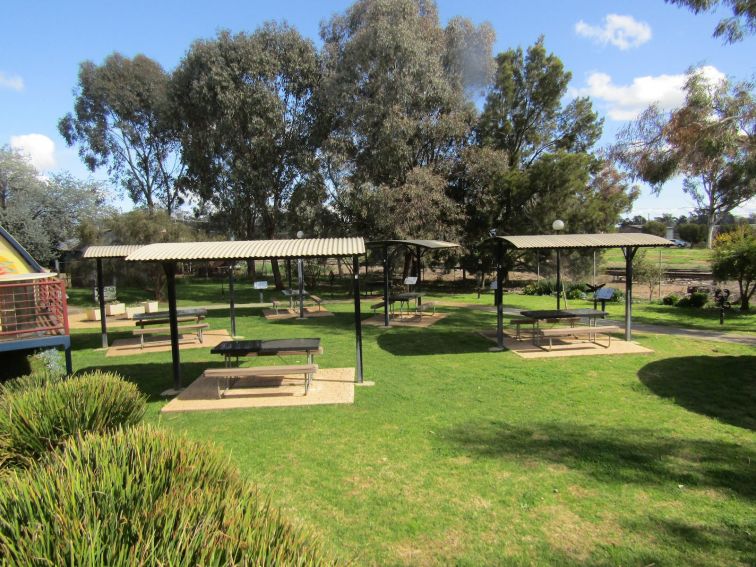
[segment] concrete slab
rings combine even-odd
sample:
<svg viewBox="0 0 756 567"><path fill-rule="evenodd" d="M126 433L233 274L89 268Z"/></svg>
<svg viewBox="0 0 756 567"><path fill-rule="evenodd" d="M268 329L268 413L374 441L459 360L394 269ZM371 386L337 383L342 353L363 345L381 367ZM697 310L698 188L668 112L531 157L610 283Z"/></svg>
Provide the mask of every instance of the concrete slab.
<svg viewBox="0 0 756 567"><path fill-rule="evenodd" d="M390 317L390 327L411 327L426 328L433 325L447 316L447 314L438 312L435 314L431 314L415 315L417 314ZM380 326L384 326L384 316L382 313L363 320L363 325Z"/></svg>
<svg viewBox="0 0 756 567"><path fill-rule="evenodd" d="M167 334L166 336L157 336L145 337L145 341L144 348L140 348L139 337L115 340L107 351L106 356L110 357L135 355L159 352L167 352L171 350L170 338ZM209 330L203 332L203 341L201 344L195 334L182 334L179 345L181 350L201 348L211 348L218 345L221 341L231 340L229 333L225 330Z"/></svg>
<svg viewBox="0 0 756 567"><path fill-rule="evenodd" d="M275 380L265 380L262 387L245 387L245 383L242 379L222 398L218 399L218 378L208 377L203 374L161 410L164 413L196 411L207 411L229 409L271 407L288 407L331 404L350 404L354 402L355 368L336 368L334 369L321 369L314 375L308 394L304 394L303 380L280 377Z"/></svg>
<svg viewBox="0 0 756 567"><path fill-rule="evenodd" d="M541 359L580 356L613 355L624 354L643 354L652 353L653 351L634 342L628 342L613 336L610 347L603 346L607 342L602 338L598 340L602 343L596 344L586 340L554 338L552 351L547 350L548 342L543 348L533 344L529 337L524 340L516 340L510 333L505 333L504 340L504 347L525 359ZM496 330L487 330L478 331L478 334L496 343Z"/></svg>
<svg viewBox="0 0 756 567"><path fill-rule="evenodd" d="M263 316L268 320L281 320L299 318L299 308L289 309L285 309L279 308L277 313L274 309L263 309ZM319 311L317 307L305 307L304 312L305 318L327 317L334 316L334 313L330 312L322 306Z"/></svg>

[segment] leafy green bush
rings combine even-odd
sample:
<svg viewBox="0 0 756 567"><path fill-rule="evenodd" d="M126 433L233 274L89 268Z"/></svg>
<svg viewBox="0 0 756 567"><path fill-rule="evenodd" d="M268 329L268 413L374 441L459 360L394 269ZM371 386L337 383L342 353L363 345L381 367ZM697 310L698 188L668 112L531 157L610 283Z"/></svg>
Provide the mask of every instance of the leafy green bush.
<svg viewBox="0 0 756 567"><path fill-rule="evenodd" d="M46 380L38 375L33 375L5 385L0 400L0 466L29 464L77 433L108 431L123 425L131 425L140 421L145 411L145 398L134 385L111 373L93 372L63 380Z"/></svg>
<svg viewBox="0 0 756 567"><path fill-rule="evenodd" d="M662 304L667 305L676 305L680 299L680 296L676 294L672 293L663 298L662 300Z"/></svg>
<svg viewBox="0 0 756 567"><path fill-rule="evenodd" d="M700 292L694 292L687 296L681 298L676 304L679 307L684 307L701 308L705 306L708 301L708 294Z"/></svg>
<svg viewBox="0 0 756 567"><path fill-rule="evenodd" d="M155 428L140 426L105 434L94 434L72 439L55 458L48 458L31 468L10 471L0 489L0 555L6 563L17 565L67 565L74 558L77 565L95 566L168 565L318 565L327 563L316 543L281 517L280 513L261 498L250 484L242 480L227 459L211 448Z"/></svg>

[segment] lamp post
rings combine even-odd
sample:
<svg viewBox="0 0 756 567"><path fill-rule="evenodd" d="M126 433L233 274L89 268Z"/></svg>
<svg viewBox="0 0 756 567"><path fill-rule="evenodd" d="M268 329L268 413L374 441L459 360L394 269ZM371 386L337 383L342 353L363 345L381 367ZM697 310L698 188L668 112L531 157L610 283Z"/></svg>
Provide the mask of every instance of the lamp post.
<svg viewBox="0 0 756 567"><path fill-rule="evenodd" d="M557 247L556 251L557 253L557 278L556 282L557 296L557 310L561 309L561 277L560 254L560 248ZM565 228L564 221L557 219L552 224L553 230L557 233Z"/></svg>
<svg viewBox="0 0 756 567"><path fill-rule="evenodd" d="M303 266L303 262L302 258L297 258L298 278L299 300L299 318L304 320L304 283ZM296 234L297 239L302 239L304 236L304 232L300 230Z"/></svg>

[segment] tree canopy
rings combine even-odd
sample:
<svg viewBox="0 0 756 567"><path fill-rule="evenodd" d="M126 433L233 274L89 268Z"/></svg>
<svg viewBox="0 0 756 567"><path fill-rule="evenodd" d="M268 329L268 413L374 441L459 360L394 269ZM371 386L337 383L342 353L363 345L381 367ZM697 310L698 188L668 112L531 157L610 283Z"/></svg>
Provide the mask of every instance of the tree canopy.
<svg viewBox="0 0 756 567"><path fill-rule="evenodd" d="M149 211L160 205L170 213L183 203L181 187L177 182L183 170L178 141L170 120L170 108L167 96L168 75L157 62L143 55L138 55L131 59L114 52L99 66L90 61L83 62L80 67L73 113L69 113L59 121L59 130L69 146L79 144L79 155L90 170L94 171L101 166L106 166L114 182L120 184L134 203L146 205Z"/></svg>
<svg viewBox="0 0 756 567"><path fill-rule="evenodd" d="M652 105L636 120L620 131L612 154L634 177L648 182L657 193L667 181L678 175L683 176L683 187L686 193L694 199L699 210L706 215L708 227L707 244L711 246L714 227L728 213L756 195L756 102L751 82L732 84L727 80L712 84L699 72L691 71L685 85L686 98L681 106L669 112L662 111L657 105Z"/></svg>
<svg viewBox="0 0 756 567"><path fill-rule="evenodd" d="M70 239L76 239L79 223L96 220L109 211L106 205L107 192L99 182L79 180L67 173L57 173L43 179L24 156L7 148L0 148L0 224L10 232L29 252L35 259L44 264L53 261L59 254L58 247Z"/></svg>
<svg viewBox="0 0 756 567"><path fill-rule="evenodd" d="M664 0L669 3L688 8L696 14L714 11L721 6L731 9L732 15L724 18L719 21L713 33L714 37L723 37L726 43L733 43L743 40L746 36L756 34L756 3L752 0Z"/></svg>

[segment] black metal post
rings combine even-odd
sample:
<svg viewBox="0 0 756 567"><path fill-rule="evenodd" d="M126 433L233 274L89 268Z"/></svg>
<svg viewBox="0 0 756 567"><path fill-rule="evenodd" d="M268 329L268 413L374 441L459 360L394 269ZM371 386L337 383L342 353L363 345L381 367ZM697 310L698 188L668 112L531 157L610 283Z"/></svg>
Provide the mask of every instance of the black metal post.
<svg viewBox="0 0 756 567"><path fill-rule="evenodd" d="M73 373L72 356L72 351L71 347L70 343L64 348L65 358L66 370L68 377Z"/></svg>
<svg viewBox="0 0 756 567"><path fill-rule="evenodd" d="M231 331L232 337L236 336L235 300L234 287L234 264L229 265L229 305L230 309Z"/></svg>
<svg viewBox="0 0 756 567"><path fill-rule="evenodd" d="M626 283L625 306L625 341L632 341L632 333L631 329L632 325L632 299L633 277L633 260L638 248L629 246L622 249L626 262Z"/></svg>
<svg viewBox="0 0 756 567"><path fill-rule="evenodd" d="M556 281L557 295L557 310L559 310L561 306L561 277L560 254L560 249L556 249L557 257L557 277Z"/></svg>
<svg viewBox="0 0 756 567"><path fill-rule="evenodd" d="M417 280L415 289L416 293L420 291L421 282L422 278L421 259L422 258L420 245L416 247L417 267ZM418 296L416 302L418 306L422 304L422 298Z"/></svg>
<svg viewBox="0 0 756 567"><path fill-rule="evenodd" d="M383 259L384 291L384 326L388 327L390 325L389 318L389 296L390 292L389 269L389 264L388 245L383 245Z"/></svg>
<svg viewBox="0 0 756 567"><path fill-rule="evenodd" d="M169 322L171 339L172 364L174 387L175 390L180 390L182 386L181 377L179 344L180 338L178 328L176 298L175 275L175 263L164 263L163 265L167 279L167 287L169 310Z"/></svg>
<svg viewBox="0 0 756 567"><path fill-rule="evenodd" d="M101 336L102 340L101 344L102 348L108 348L107 325L106 320L105 305L104 288L102 258L97 258L96 262L97 266L97 285L101 323Z"/></svg>
<svg viewBox="0 0 756 567"><path fill-rule="evenodd" d="M359 256L353 256L353 274L354 278L353 283L354 307L355 317L356 349L356 379L357 383L363 383L363 369L362 346L361 310L360 297L359 274Z"/></svg>
<svg viewBox="0 0 756 567"><path fill-rule="evenodd" d="M496 278L497 284L495 292L495 302L497 309L497 346L503 349L504 345L503 344L503 245L500 239L497 243L496 272Z"/></svg>
<svg viewBox="0 0 756 567"><path fill-rule="evenodd" d="M305 317L304 312L304 285L303 262L302 258L297 260L298 276L299 302L299 316L302 320Z"/></svg>

